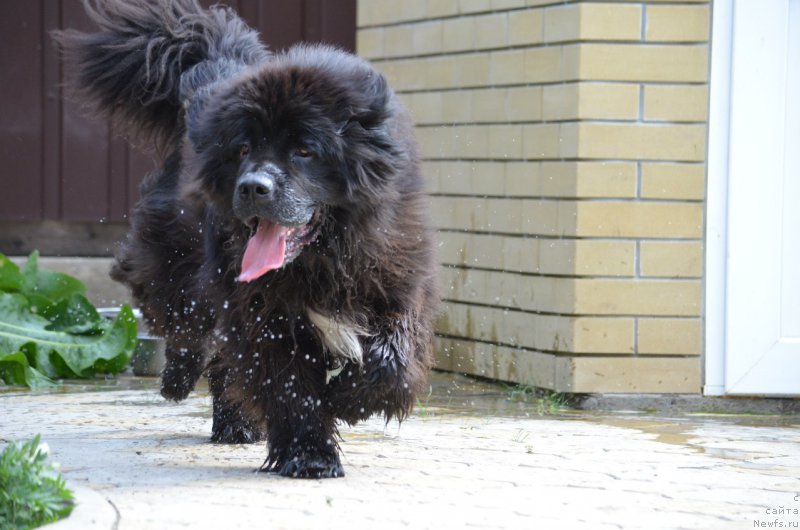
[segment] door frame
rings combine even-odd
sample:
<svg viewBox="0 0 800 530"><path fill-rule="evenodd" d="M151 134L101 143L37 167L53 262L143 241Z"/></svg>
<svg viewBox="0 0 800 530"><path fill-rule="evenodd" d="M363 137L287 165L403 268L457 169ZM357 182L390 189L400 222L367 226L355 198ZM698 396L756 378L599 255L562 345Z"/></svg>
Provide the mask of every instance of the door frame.
<svg viewBox="0 0 800 530"><path fill-rule="evenodd" d="M727 257L728 169L733 33L733 0L715 0L712 7L711 60L709 87L709 108L706 207L705 261L705 335L703 393L709 396L725 395Z"/></svg>

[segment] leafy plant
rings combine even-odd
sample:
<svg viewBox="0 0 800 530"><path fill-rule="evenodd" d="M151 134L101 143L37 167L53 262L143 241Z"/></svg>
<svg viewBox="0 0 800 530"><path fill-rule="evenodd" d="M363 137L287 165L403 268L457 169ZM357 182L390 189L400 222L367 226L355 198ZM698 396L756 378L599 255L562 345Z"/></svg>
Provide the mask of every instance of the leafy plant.
<svg viewBox="0 0 800 530"><path fill-rule="evenodd" d="M28 530L64 518L70 514L74 506L73 494L67 489L64 481L53 465L46 462L48 454L47 445L41 445L39 435L27 442L10 442L0 455L0 528L10 530Z"/></svg>
<svg viewBox="0 0 800 530"><path fill-rule="evenodd" d="M87 378L99 373L117 374L124 369L136 344L136 322L131 309L124 305L119 315L113 322L102 318L84 295L86 288L80 281L66 274L40 270L38 266L38 253L33 252L22 270L0 253L0 379L8 384L25 385L33 388L54 385L53 378Z"/></svg>

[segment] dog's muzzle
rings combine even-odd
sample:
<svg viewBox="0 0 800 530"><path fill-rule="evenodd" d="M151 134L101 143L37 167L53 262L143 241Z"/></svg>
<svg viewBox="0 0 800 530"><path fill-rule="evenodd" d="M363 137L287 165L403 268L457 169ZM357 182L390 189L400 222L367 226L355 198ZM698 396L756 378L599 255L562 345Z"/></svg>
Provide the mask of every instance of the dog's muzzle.
<svg viewBox="0 0 800 530"><path fill-rule="evenodd" d="M314 212L314 204L309 200L304 198L295 190L287 184L287 175L273 164L268 164L256 170L242 174L237 180L233 200L233 208L235 216L244 223L251 225L259 219L266 219L274 223L288 227L294 227L307 224Z"/></svg>

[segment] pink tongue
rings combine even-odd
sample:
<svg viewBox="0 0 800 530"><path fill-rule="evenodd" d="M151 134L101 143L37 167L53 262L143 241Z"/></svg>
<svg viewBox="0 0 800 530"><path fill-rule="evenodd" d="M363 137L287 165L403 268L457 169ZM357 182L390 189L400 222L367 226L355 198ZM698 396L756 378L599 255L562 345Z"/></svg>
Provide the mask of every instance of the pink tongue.
<svg viewBox="0 0 800 530"><path fill-rule="evenodd" d="M282 266L285 258L286 235L288 228L262 219L259 221L256 233L249 239L242 261L242 271L237 281L249 282L259 278L267 272Z"/></svg>

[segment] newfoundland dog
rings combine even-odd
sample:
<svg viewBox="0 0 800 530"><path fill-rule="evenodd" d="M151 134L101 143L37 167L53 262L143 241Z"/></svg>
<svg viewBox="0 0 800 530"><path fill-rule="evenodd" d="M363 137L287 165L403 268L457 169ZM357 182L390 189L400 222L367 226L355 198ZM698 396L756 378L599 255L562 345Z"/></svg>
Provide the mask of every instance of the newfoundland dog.
<svg viewBox="0 0 800 530"><path fill-rule="evenodd" d="M129 286L151 329L167 338L167 363L162 375L162 396L182 401L206 372L213 397L212 441L231 444L267 440L268 452L262 469L291 477L342 477L336 422L354 423L376 413L401 420L410 412L432 362L432 321L438 299L435 261L417 152L409 119L383 77L366 62L341 50L321 45L297 45L282 53L271 53L229 8L202 9L195 0L84 0L84 4L98 31L91 34L68 30L54 35L74 73L75 93L127 135L154 141L163 166L145 178L127 241L120 248L111 276Z"/></svg>

